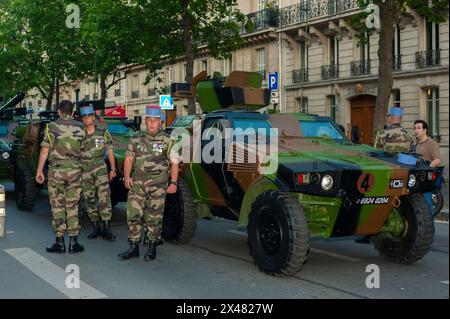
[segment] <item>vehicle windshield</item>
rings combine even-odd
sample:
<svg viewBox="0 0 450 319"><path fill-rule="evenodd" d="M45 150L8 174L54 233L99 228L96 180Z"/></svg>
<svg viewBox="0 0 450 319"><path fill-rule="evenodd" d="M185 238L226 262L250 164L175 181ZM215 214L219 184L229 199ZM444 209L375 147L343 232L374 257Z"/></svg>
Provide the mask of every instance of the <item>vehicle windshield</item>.
<svg viewBox="0 0 450 319"><path fill-rule="evenodd" d="M132 134L131 129L128 127L120 123L108 123L107 126L108 130L110 133L111 134L121 135Z"/></svg>
<svg viewBox="0 0 450 319"><path fill-rule="evenodd" d="M345 139L341 132L340 132L333 126L331 122L307 121L299 121L301 134L304 137L318 137L329 138L339 140L343 140Z"/></svg>
<svg viewBox="0 0 450 319"><path fill-rule="evenodd" d="M0 128L0 136L4 136L8 135L8 127L6 126L1 125Z"/></svg>
<svg viewBox="0 0 450 319"><path fill-rule="evenodd" d="M172 127L192 127L193 122L196 118L196 116L194 115L191 115L187 116L177 117L172 125Z"/></svg>
<svg viewBox="0 0 450 319"><path fill-rule="evenodd" d="M277 135L276 131L273 129L269 122L265 120L245 119L235 119L234 124L234 135L242 135L246 134L246 129L254 130L255 134L258 134L261 128L265 131L265 135L269 135L273 136Z"/></svg>

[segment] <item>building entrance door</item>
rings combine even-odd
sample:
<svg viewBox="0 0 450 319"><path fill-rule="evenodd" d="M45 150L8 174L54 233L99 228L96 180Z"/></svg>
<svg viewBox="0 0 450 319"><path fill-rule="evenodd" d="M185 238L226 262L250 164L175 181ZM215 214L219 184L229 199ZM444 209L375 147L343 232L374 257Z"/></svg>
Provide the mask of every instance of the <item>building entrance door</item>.
<svg viewBox="0 0 450 319"><path fill-rule="evenodd" d="M352 134L357 134L358 130L360 134L359 139L359 143L363 144L372 145L374 144L373 127L373 122L375 106L376 98L375 96L367 95L363 95L355 97L351 101L351 116Z"/></svg>

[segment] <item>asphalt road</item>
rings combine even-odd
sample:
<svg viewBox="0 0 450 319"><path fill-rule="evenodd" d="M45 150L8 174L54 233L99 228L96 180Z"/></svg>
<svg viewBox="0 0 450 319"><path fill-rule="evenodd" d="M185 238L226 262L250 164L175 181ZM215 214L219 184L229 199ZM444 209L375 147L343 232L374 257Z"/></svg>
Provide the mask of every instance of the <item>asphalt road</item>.
<svg viewBox="0 0 450 319"><path fill-rule="evenodd" d="M372 245L358 244L351 238L336 240L315 240L311 242L312 252L304 269L294 277L280 278L269 276L261 272L253 264L246 245L246 234L236 230L236 224L222 219L199 220L196 234L191 244L178 246L166 243L158 248L158 258L152 262L145 262L142 257L128 261L118 261L117 254L127 248L125 219L126 212L122 204L114 209L112 228L118 238L116 242L106 242L100 239L87 241L88 225L81 231L80 240L87 251L77 255L55 255L46 253L44 248L54 240L50 225L50 208L44 192L39 198L33 212L21 212L16 209L12 184L6 182L7 194L6 212L7 233L5 238L0 238L0 298L195 298L239 298L251 299L306 298L310 299L323 298L341 299L354 298L381 298L385 299L406 298L449 298L449 268L448 251L449 227L447 222L437 222L433 247L423 260L413 265L400 265L391 263L380 257ZM378 265L380 272L379 288L366 288L366 278L373 273L366 272L367 265ZM75 282L66 271L67 265L78 265L80 281L80 289L69 289L66 285L67 279L71 288Z"/></svg>

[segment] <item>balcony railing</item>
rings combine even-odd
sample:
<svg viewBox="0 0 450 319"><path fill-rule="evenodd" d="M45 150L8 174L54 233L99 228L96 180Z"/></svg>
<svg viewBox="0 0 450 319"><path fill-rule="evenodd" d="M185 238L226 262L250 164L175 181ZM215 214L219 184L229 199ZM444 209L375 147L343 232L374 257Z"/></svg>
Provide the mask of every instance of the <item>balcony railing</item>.
<svg viewBox="0 0 450 319"><path fill-rule="evenodd" d="M274 27L275 28L279 26L279 9L265 9L260 11L252 13L247 15L245 22L241 26L241 33L250 33L266 29L270 27Z"/></svg>
<svg viewBox="0 0 450 319"><path fill-rule="evenodd" d="M334 15L342 13L346 11L358 8L358 4L356 0L313 0L303 1L301 0L299 4L292 5L281 9L280 16L280 26L283 27L297 23L301 23L314 18L324 16Z"/></svg>
<svg viewBox="0 0 450 319"><path fill-rule="evenodd" d="M265 81L266 79L266 70L257 70L256 72L260 74L262 74L260 75L264 78L261 80Z"/></svg>
<svg viewBox="0 0 450 319"><path fill-rule="evenodd" d="M325 65L321 67L321 79L323 80L327 80L340 77L339 76L339 65L337 64L334 64L330 65Z"/></svg>
<svg viewBox="0 0 450 319"><path fill-rule="evenodd" d="M401 70L401 55L394 55L393 58L393 71L397 71Z"/></svg>
<svg viewBox="0 0 450 319"><path fill-rule="evenodd" d="M301 83L308 82L308 69L306 68L302 68L304 69L293 70L293 83Z"/></svg>
<svg viewBox="0 0 450 319"><path fill-rule="evenodd" d="M440 49L436 50L428 50L420 52L416 52L415 56L416 60L416 68L419 69L434 66L440 65Z"/></svg>
<svg viewBox="0 0 450 319"><path fill-rule="evenodd" d="M370 74L370 60L369 60L365 59L367 60L352 61L350 66L351 74L352 76L356 76L361 75Z"/></svg>

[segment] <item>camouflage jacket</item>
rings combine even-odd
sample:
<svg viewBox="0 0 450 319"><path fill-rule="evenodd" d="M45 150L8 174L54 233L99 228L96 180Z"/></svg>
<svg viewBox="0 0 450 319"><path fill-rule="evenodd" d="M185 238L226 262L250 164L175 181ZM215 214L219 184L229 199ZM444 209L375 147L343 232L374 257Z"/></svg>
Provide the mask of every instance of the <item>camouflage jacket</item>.
<svg viewBox="0 0 450 319"><path fill-rule="evenodd" d="M95 131L91 134L86 133L86 138L82 142L81 157L83 164L87 162L88 163L98 164L99 162L103 162L106 152L112 149L112 138L110 134L106 128L96 126Z"/></svg>
<svg viewBox="0 0 450 319"><path fill-rule="evenodd" d="M41 146L49 149L49 158L50 164L63 164L80 165L81 151L81 144L86 135L82 123L76 121L68 116L64 116L53 122L48 123L45 129L44 136Z"/></svg>
<svg viewBox="0 0 450 319"><path fill-rule="evenodd" d="M153 178L168 177L169 158L170 150L174 143L174 141L167 134L160 132L155 135L152 135L146 131L141 131L136 133L130 140L127 149L126 156L133 157L133 175L138 177Z"/></svg>
<svg viewBox="0 0 450 319"><path fill-rule="evenodd" d="M391 153L405 152L409 152L413 150L415 139L411 134L400 126L400 124L394 124L390 127L385 129L378 132L375 141L375 147Z"/></svg>

